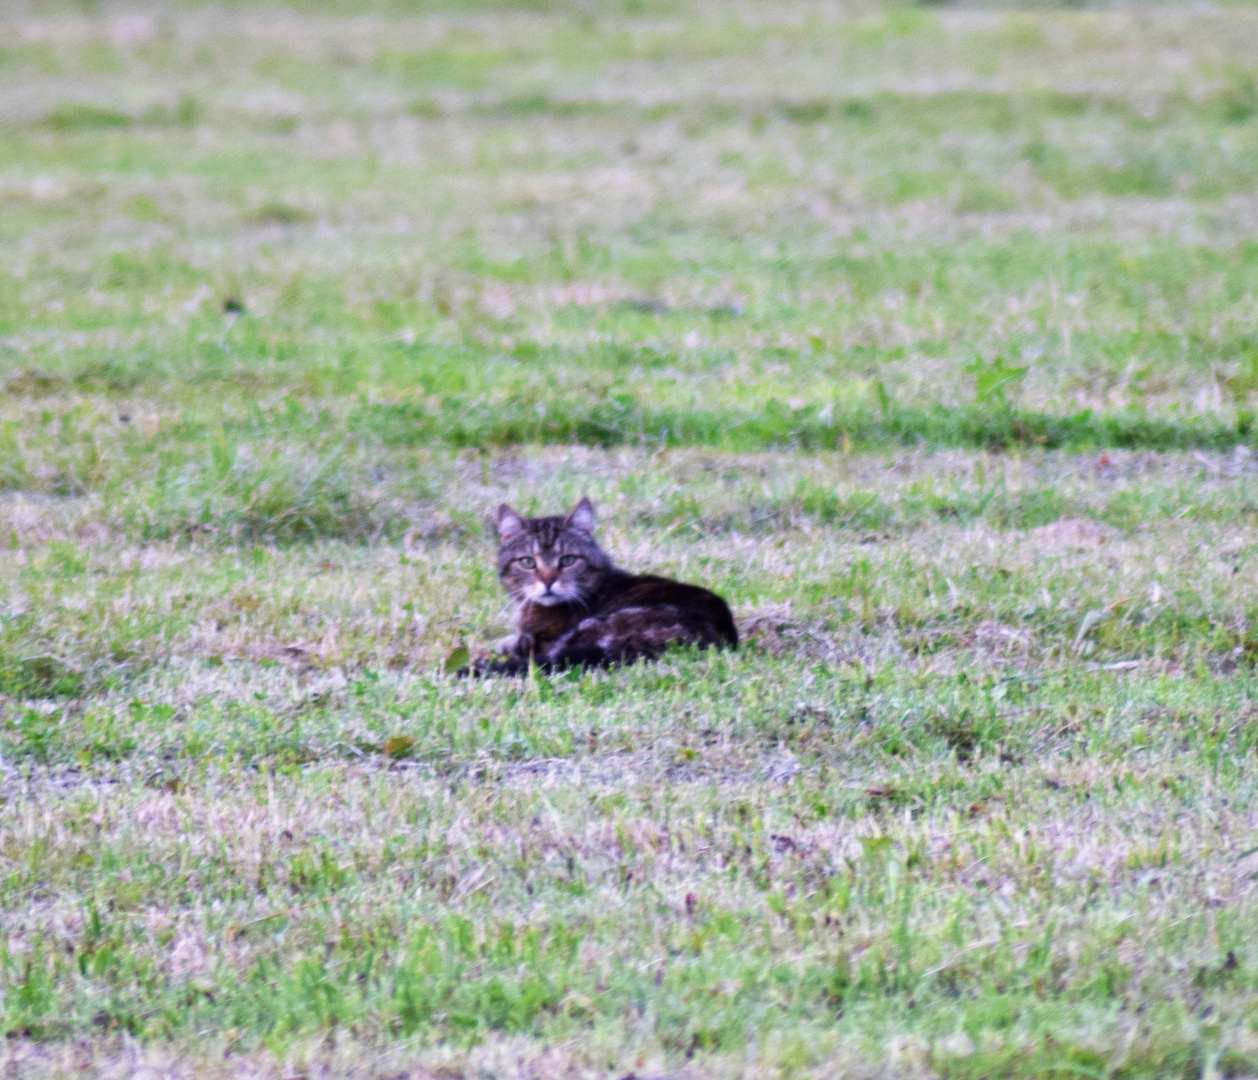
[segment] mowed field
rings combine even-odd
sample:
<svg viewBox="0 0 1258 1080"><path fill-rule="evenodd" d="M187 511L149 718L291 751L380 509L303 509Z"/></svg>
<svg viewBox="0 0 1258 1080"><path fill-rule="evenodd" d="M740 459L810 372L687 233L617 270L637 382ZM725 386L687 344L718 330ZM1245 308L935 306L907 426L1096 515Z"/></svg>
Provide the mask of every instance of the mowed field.
<svg viewBox="0 0 1258 1080"><path fill-rule="evenodd" d="M1160 5L1037 11L780 2L410 6L387 7L7 6L0 14L0 1043L5 1076L523 1077L1235 1077L1258 1075L1258 453L1258 8ZM527 512L561 512L587 493L599 507L602 543L625 567L685 577L728 596L745 638L736 654L685 652L627 670L472 683L447 670L508 630L488 516L504 498Z"/></svg>

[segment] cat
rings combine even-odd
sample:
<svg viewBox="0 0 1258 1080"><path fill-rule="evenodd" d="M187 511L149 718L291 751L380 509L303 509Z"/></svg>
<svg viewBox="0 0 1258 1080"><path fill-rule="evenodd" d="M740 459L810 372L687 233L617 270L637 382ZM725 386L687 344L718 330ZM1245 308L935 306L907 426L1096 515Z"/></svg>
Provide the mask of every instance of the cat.
<svg viewBox="0 0 1258 1080"><path fill-rule="evenodd" d="M657 658L671 643L737 648L739 632L724 599L701 587L650 575L633 575L615 566L594 538L595 512L588 498L583 498L567 516L525 518L505 503L498 509L496 521L499 534L498 575L517 607L517 632L498 644L506 658L474 666L472 675L524 674L532 662L545 671L577 666L601 667Z"/></svg>

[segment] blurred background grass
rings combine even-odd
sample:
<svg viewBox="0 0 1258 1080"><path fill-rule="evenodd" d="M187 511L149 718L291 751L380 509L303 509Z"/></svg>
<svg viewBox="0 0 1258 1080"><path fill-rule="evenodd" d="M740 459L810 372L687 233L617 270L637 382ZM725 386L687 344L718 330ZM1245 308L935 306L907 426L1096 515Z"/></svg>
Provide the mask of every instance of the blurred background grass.
<svg viewBox="0 0 1258 1080"><path fill-rule="evenodd" d="M8 6L0 61L0 373L3 377L0 486L40 494L145 492L138 534L156 537L254 512L306 535L343 535L307 498L323 491L344 520L362 520L359 492L421 448L562 444L857 450L912 446L1222 449L1255 440L1252 397L1258 390L1257 18L1253 8L975 9L959 5L677 4L467 6Z"/></svg>

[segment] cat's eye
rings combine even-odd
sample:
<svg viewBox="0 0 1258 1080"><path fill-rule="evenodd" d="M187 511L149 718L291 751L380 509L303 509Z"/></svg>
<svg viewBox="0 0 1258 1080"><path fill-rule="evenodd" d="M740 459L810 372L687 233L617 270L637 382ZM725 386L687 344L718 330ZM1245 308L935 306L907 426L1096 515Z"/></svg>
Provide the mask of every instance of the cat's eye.
<svg viewBox="0 0 1258 1080"><path fill-rule="evenodd" d="M535 559L531 557L521 557L518 561L521 566L526 569L533 569L536 565Z"/></svg>
<svg viewBox="0 0 1258 1080"><path fill-rule="evenodd" d="M578 556L569 554L562 556L559 562L560 567L569 567L573 565L577 562Z"/></svg>

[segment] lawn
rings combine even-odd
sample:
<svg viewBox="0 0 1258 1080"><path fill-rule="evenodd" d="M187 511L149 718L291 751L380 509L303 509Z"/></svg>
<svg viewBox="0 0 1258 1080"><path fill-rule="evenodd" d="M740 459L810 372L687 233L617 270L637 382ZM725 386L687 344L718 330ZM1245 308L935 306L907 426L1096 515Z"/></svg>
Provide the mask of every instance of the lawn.
<svg viewBox="0 0 1258 1080"><path fill-rule="evenodd" d="M1258 1070L1258 6L1048 9L680 0L337 4L120 6L29 2L0 9L0 1043L5 1076L469 1078L1244 1077ZM743 634L737 653L686 652L624 670L467 682L448 670L507 631L509 612L494 573L494 508L558 513L587 493L599 509L601 542L623 566L695 580L728 597Z"/></svg>

